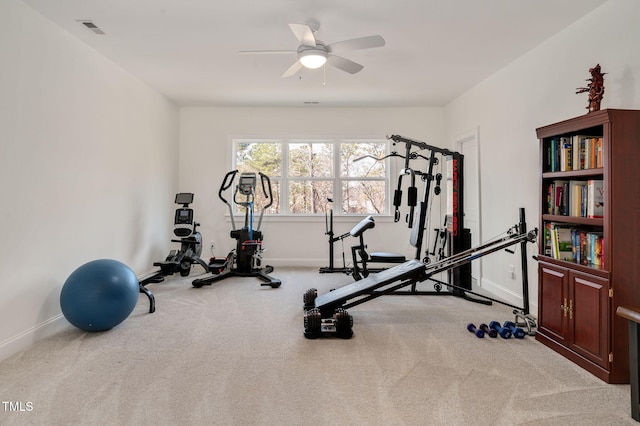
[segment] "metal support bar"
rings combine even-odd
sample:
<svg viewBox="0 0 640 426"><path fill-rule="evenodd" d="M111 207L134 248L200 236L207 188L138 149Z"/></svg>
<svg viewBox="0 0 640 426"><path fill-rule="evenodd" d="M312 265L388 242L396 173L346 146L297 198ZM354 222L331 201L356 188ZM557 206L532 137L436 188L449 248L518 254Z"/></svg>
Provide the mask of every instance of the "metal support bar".
<svg viewBox="0 0 640 426"><path fill-rule="evenodd" d="M435 263L427 265L427 273L430 275L463 265L482 256L498 251L515 244L524 241L534 242L537 236L537 229L524 234L512 234L497 240L492 241L456 254Z"/></svg>
<svg viewBox="0 0 640 426"><path fill-rule="evenodd" d="M428 144L424 142L418 141L398 135L391 135L386 138L398 143L404 143L410 146L414 146L419 148L423 150L431 150L440 153L444 155L452 155L457 152L452 151L447 149L433 146Z"/></svg>
<svg viewBox="0 0 640 426"><path fill-rule="evenodd" d="M332 307L339 306L346 309L387 294L406 286L429 279L433 275L461 266L483 256L490 254L523 241L535 242L537 235L537 229L523 234L511 234L501 239L495 240L470 249L436 263L427 265L421 264L422 267L410 273L405 273L403 277L398 277L401 283L387 287L394 281L393 276L389 276L382 280L380 276L368 278L340 289L341 295L324 302ZM417 263L413 260L383 272L390 275L395 269L402 271L404 266ZM316 299L316 306L322 310L325 306ZM363 295L368 295L350 302L349 300ZM382 290L375 290L382 287Z"/></svg>

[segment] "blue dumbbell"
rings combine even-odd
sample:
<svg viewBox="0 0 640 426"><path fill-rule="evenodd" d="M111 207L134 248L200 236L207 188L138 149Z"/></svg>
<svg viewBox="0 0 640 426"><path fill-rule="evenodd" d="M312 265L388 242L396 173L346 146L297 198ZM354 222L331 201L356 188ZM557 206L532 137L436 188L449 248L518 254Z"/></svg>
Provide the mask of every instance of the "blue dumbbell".
<svg viewBox="0 0 640 426"><path fill-rule="evenodd" d="M468 331L473 333L479 338L483 338L485 333L483 330L476 328L477 327L473 324L471 323L467 325L467 329Z"/></svg>
<svg viewBox="0 0 640 426"><path fill-rule="evenodd" d="M498 332L494 329L489 328L485 323L479 325L479 328L487 334L492 338L496 338L498 336Z"/></svg>
<svg viewBox="0 0 640 426"><path fill-rule="evenodd" d="M525 331L521 328L517 327L516 324L510 321L506 321L503 325L503 327L510 330L513 335L516 339L523 339L526 335Z"/></svg>
<svg viewBox="0 0 640 426"><path fill-rule="evenodd" d="M489 328L496 330L499 335L503 338L505 339L509 339L512 335L512 333L509 329L505 328L502 327L499 322L495 321L491 321L489 324Z"/></svg>

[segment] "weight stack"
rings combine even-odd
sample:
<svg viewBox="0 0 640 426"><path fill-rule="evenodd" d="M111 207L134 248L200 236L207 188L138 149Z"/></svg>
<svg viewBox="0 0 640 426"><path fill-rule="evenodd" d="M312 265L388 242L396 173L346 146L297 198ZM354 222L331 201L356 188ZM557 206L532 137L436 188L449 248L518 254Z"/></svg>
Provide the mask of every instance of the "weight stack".
<svg viewBox="0 0 640 426"><path fill-rule="evenodd" d="M472 290L472 273L471 262L470 262L451 270L449 278L451 283L459 287L468 290ZM461 234L458 239L458 245L456 248L456 253L462 252L471 248L471 231L467 228L463 228ZM454 295L459 296L463 295L464 291L454 287L453 292Z"/></svg>

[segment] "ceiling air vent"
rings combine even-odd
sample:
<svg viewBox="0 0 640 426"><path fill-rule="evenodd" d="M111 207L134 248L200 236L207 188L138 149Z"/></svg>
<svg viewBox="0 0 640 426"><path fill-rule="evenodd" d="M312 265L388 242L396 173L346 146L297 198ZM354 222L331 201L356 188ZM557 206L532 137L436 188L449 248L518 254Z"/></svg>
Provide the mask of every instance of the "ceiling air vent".
<svg viewBox="0 0 640 426"><path fill-rule="evenodd" d="M89 29L96 34L102 35L106 34L90 20L79 20L76 22L79 22L87 28Z"/></svg>

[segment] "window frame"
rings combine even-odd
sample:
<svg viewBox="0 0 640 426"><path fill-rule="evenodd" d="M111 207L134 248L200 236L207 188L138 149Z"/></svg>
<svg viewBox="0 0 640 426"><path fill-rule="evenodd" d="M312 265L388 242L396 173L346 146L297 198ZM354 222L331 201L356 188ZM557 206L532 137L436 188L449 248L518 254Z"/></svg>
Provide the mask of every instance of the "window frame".
<svg viewBox="0 0 640 426"><path fill-rule="evenodd" d="M330 181L333 186L333 214L336 218L372 215L383 218L392 216L391 207L392 196L391 177L395 175L395 163L388 158L383 159L384 164L385 176L381 177L355 177L341 176L340 159L340 148L342 143L378 143L384 145L384 155L390 155L392 143L386 137L375 136L256 136L230 136L231 152L231 164L232 170L237 170L237 148L239 143L281 143L281 176L269 176L271 183L278 182L281 187L279 213L267 213L264 217L277 218L281 217L292 218L324 218L326 213L293 213L289 211L289 183L295 181ZM290 145L303 143L330 143L333 147L333 172L331 177L312 177L308 176L296 177L289 176L289 160ZM350 213L342 211L342 186L344 182L352 182L354 181L379 181L384 183L386 190L383 213ZM234 215L244 215L237 208L234 203L233 208Z"/></svg>

